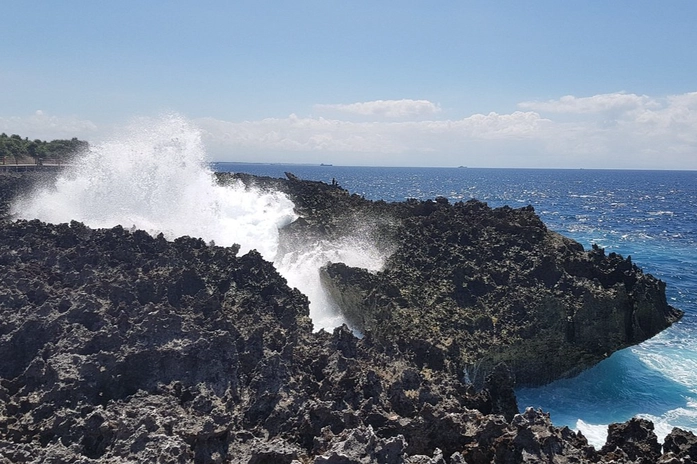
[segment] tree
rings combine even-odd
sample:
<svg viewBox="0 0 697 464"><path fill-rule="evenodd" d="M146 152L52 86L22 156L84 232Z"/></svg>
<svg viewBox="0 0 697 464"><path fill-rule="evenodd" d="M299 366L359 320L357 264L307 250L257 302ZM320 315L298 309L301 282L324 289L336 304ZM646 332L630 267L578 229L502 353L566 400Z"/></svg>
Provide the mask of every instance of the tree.
<svg viewBox="0 0 697 464"><path fill-rule="evenodd" d="M16 165L18 163L23 151L22 141L20 137L14 134L5 140L5 145L8 155L13 157Z"/></svg>
<svg viewBox="0 0 697 464"><path fill-rule="evenodd" d="M73 138L69 140L58 139L48 142L37 139L30 141L28 137L22 138L16 134L9 136L3 132L0 136L0 162L5 162L11 155L18 165L20 158L31 157L39 164L47 157L54 158L60 161L64 161L75 154L87 150L89 146L88 142Z"/></svg>
<svg viewBox="0 0 697 464"><path fill-rule="evenodd" d="M43 148L40 140L38 144L36 140L32 142L29 142L26 146L26 151L30 157L34 158L35 164L42 164L42 160L44 153Z"/></svg>

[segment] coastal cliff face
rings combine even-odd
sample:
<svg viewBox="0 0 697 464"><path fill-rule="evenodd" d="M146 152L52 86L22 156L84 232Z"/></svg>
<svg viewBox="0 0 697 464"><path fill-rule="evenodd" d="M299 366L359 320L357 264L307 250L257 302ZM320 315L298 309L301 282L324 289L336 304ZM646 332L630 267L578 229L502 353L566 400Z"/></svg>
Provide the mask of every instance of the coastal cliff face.
<svg viewBox="0 0 697 464"><path fill-rule="evenodd" d="M0 221L0 229L0 462L82 462L384 463L595 462L670 462L691 457L697 439L693 434L675 429L661 450L650 422L635 420L613 426L606 447L595 451L580 433L553 426L547 413L531 410L518 414L510 368L501 363L487 370L478 388L453 369L458 356L441 356L443 368L419 353L431 353L430 338L396 339L367 330L359 340L344 326L331 333L312 331L307 298L284 281L271 264L254 251L240 256L236 247L215 247L187 236L173 241L120 227L95 230L77 222L53 225L36 221ZM369 202L333 186L295 181L273 181L279 188L307 195L298 210L307 216L284 231L286 247L309 236L322 237L344 234L351 222L371 211L382 212L369 236L389 248L410 217L412 208L423 208L422 203L391 205ZM359 309L364 283L380 276L347 269L346 285L337 277L330 277L339 289L352 287ZM332 216L330 209L322 209L328 198L349 214ZM595 251L588 254L588 260L616 261ZM636 316L638 326L646 328L643 313Z"/></svg>
<svg viewBox="0 0 697 464"><path fill-rule="evenodd" d="M595 247L587 251L578 243L547 229L531 207L513 209L506 207L493 209L476 200L451 204L444 198L424 201L410 200L399 203L370 202L335 185L302 181L291 175L287 181L260 179L254 181L289 193L302 218L281 232L287 247L297 247L303 240L336 239L359 228L391 254L382 271L376 273L331 262L322 269L322 282L352 326L384 343L393 343L412 353L418 366L453 372L465 372L475 384L480 383L487 372L502 361L510 367L519 386L541 384L580 372L621 349L648 339L681 318L682 313L666 303L664 282L644 273L628 259Z"/></svg>

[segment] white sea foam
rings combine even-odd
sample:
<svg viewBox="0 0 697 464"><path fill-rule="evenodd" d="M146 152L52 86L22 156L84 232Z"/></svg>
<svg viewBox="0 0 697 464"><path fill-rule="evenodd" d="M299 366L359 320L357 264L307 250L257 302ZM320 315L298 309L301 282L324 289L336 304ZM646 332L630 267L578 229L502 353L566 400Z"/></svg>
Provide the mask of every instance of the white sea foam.
<svg viewBox="0 0 697 464"><path fill-rule="evenodd" d="M666 331L647 341L631 349L637 360L648 368L653 378L647 378L643 390L650 391L655 390L656 378L663 378L661 394L651 398L639 388L631 394L644 397L649 403L644 406L658 411L653 414L641 413L634 416L652 421L654 425L654 431L660 444L675 427L693 431L697 430L697 343L683 332L679 326ZM603 445L607 436L607 424L593 424L577 419L576 429L581 431L588 439L591 444L597 448ZM676 407L666 407L651 403L663 399L667 405L672 403ZM633 384L641 386L645 378L633 379ZM673 391L678 389L679 395Z"/></svg>
<svg viewBox="0 0 697 464"><path fill-rule="evenodd" d="M697 393L697 352L694 351L694 347L686 347L681 349L681 356L677 356L673 349L669 346L662 347L657 343L632 349L640 360L648 367L664 375L669 379L690 389Z"/></svg>
<svg viewBox="0 0 697 464"><path fill-rule="evenodd" d="M686 331L684 325L680 324L670 330L663 332L652 339L632 349L632 351L642 363L650 369L663 375L667 380L683 387L682 399L686 402L682 406L666 410L659 415L643 414L638 415L653 421L660 442L675 426L686 430L697 431L697 342Z"/></svg>
<svg viewBox="0 0 697 464"><path fill-rule="evenodd" d="M674 216L674 212L672 211L650 211L646 214L653 216Z"/></svg>
<svg viewBox="0 0 697 464"><path fill-rule="evenodd" d="M666 436L676 427L686 430L694 430L694 427L690 427L690 424L694 424L697 417L697 409L694 409L694 403L692 407L678 408L670 410L659 416L648 414L640 414L636 416L652 421L654 425L654 431L660 443L664 441Z"/></svg>
<svg viewBox="0 0 697 464"><path fill-rule="evenodd" d="M694 411L680 408L669 412L661 416L656 416L648 414L638 414L636 417L650 420L654 425L654 431L659 443L663 443L667 435L672 431L674 427L688 428L681 424L681 420L682 416L687 416L694 419ZM574 430L579 431L586 437L590 445L599 450L607 442L608 430L609 424L593 424L585 422L581 419L578 419Z"/></svg>
<svg viewBox="0 0 697 464"><path fill-rule="evenodd" d="M598 449L602 448L606 442L608 433L608 424L590 424L578 418L574 430L578 432L579 431L585 436L589 443L591 445Z"/></svg>
<svg viewBox="0 0 697 464"><path fill-rule="evenodd" d="M15 217L57 223L77 220L95 228L121 226L142 229L152 234L163 233L168 240L185 235L198 237L221 246L241 245L241 254L256 248L266 260L274 261L279 271L291 285L298 288L309 297L315 329L336 327L345 322L325 294L319 280L319 268L331 260L371 269L382 267L383 255L360 239L346 240L340 243L320 243L277 257L279 229L297 218L293 204L284 194L245 188L241 183L224 187L217 185L208 167L199 132L180 116L172 115L158 119L138 119L112 140L96 145L76 159L72 166L61 174L54 185L39 189L30 197L17 201L11 209Z"/></svg>

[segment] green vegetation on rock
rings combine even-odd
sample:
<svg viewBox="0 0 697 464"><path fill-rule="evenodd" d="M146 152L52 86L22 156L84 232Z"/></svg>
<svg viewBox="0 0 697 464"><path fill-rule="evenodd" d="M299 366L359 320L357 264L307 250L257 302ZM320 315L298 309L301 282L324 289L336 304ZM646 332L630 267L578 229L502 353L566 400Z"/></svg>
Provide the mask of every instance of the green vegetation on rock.
<svg viewBox="0 0 697 464"><path fill-rule="evenodd" d="M89 148L88 142L73 138L69 140L65 139L58 139L50 141L44 141L37 139L32 141L15 134L9 135L2 133L0 136L0 164L15 164L40 163L44 160L52 159L59 163L68 161L73 155Z"/></svg>

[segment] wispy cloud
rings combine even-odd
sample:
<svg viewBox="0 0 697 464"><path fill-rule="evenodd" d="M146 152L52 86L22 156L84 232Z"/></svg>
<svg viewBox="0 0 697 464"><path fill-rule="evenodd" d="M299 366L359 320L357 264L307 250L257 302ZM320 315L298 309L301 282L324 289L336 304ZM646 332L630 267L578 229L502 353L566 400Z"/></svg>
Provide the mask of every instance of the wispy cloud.
<svg viewBox="0 0 697 464"><path fill-rule="evenodd" d="M442 110L438 105L426 100L400 99L402 100L380 100L347 104L318 104L314 106L314 109L319 112L331 111L364 116L375 116L389 118L403 118L429 116L437 113Z"/></svg>

